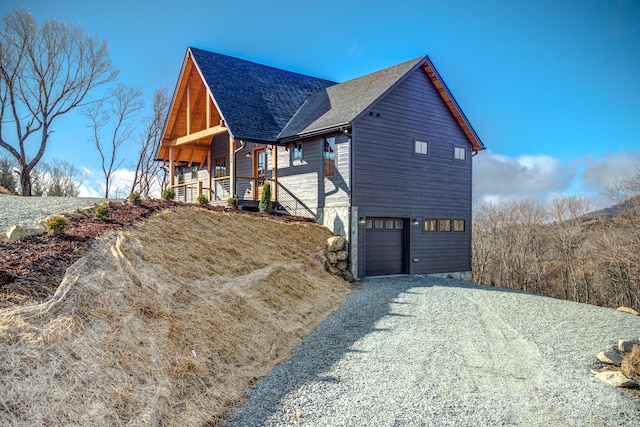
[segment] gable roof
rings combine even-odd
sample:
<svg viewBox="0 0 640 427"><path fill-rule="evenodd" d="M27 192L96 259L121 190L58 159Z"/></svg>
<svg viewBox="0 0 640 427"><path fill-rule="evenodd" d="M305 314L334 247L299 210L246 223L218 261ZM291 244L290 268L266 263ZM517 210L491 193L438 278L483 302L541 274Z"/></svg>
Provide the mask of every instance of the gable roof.
<svg viewBox="0 0 640 427"><path fill-rule="evenodd" d="M449 109L471 143L474 151L484 150L485 147L435 68L427 55L339 84L331 86L312 94L277 137L285 140L314 134L348 125L364 112L373 104L401 82L405 77L418 68L422 67L440 94Z"/></svg>
<svg viewBox="0 0 640 427"><path fill-rule="evenodd" d="M351 122L372 104L381 97L400 80L422 62L425 57L421 57L413 60L360 77L343 83L328 87L313 94L296 113L279 135L280 139L309 134L331 128L347 125Z"/></svg>
<svg viewBox="0 0 640 427"><path fill-rule="evenodd" d="M337 83L330 81L283 70L225 55L190 47L191 54L213 97L228 128L235 138L264 142L276 142L278 135L310 95Z"/></svg>

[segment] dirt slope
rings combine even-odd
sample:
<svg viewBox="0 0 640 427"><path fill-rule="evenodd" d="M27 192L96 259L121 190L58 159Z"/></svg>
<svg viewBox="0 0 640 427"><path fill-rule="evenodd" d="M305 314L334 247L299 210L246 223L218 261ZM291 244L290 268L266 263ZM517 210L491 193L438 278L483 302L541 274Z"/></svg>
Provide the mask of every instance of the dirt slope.
<svg viewBox="0 0 640 427"><path fill-rule="evenodd" d="M103 236L84 257L70 268L53 298L43 304L0 310L0 425L198 425L217 424L225 410L242 398L247 387L281 361L327 314L339 307L350 289L348 284L324 271L323 261L327 230L313 223L285 223L262 218L191 208L176 208L160 212L132 229Z"/></svg>

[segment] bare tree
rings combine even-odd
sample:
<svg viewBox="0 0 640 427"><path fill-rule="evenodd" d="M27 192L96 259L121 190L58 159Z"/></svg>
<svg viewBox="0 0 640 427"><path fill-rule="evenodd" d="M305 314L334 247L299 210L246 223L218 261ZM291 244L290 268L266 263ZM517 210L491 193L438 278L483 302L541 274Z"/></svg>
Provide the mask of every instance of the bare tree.
<svg viewBox="0 0 640 427"><path fill-rule="evenodd" d="M85 177L76 166L65 160L53 159L53 160L40 162L32 171L32 195L38 197L44 196L57 197L77 197L79 194L79 189L84 181Z"/></svg>
<svg viewBox="0 0 640 427"><path fill-rule="evenodd" d="M583 217L589 212L589 204L586 197L577 196L573 197L567 196L558 196L553 200L552 209L552 215L554 227L554 231L552 235L557 258L562 261L562 286L564 299L581 300L577 294L579 287L577 282L578 278L578 273L575 269L579 267L577 262L578 258L582 252L585 236L583 225L584 224ZM569 295L570 289L574 294Z"/></svg>
<svg viewBox="0 0 640 427"><path fill-rule="evenodd" d="M144 129L139 141L140 146L138 159L131 191L138 191L141 196L149 196L154 187L162 188L165 180L166 172L162 164L156 160L158 142L162 136L164 121L168 111L170 100L167 88L155 91L153 96L152 111L150 115L144 120Z"/></svg>
<svg viewBox="0 0 640 427"><path fill-rule="evenodd" d="M76 166L65 160L54 159L52 162L43 162L42 166L47 178L46 196L72 197L77 197L79 194L79 187L84 181L85 177Z"/></svg>
<svg viewBox="0 0 640 427"><path fill-rule="evenodd" d="M119 83L110 90L109 96L105 99L94 103L85 108L83 112L88 121L88 127L93 131L91 140L100 154L102 171L105 177L105 198L109 197L112 175L121 165L123 160L118 161L118 150L122 144L130 139L135 129L133 121L139 111L144 105L141 99L142 93L140 88Z"/></svg>
<svg viewBox="0 0 640 427"><path fill-rule="evenodd" d="M17 161L20 174L20 186L22 195L28 196L32 194L31 173L43 156L56 119L81 105L91 90L115 79L117 75L109 55L107 43L87 34L79 27L66 24L56 20L48 20L40 28L27 9L16 9L3 17L0 33L0 128L0 146L9 152ZM5 137L4 123L13 123L16 141L10 144ZM35 139L36 154L27 151L27 142Z"/></svg>

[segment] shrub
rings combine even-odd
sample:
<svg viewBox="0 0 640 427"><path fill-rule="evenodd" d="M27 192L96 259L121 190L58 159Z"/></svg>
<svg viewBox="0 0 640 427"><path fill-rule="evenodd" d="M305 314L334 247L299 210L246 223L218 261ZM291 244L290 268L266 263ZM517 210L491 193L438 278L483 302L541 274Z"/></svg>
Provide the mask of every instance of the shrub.
<svg viewBox="0 0 640 427"><path fill-rule="evenodd" d="M271 192L270 183L268 182L263 185L261 199L259 203L259 212L271 213L272 209Z"/></svg>
<svg viewBox="0 0 640 427"><path fill-rule="evenodd" d="M139 192L131 192L128 197L127 200L129 203L134 205L139 206L142 204L141 197Z"/></svg>
<svg viewBox="0 0 640 427"><path fill-rule="evenodd" d="M227 201L227 205L228 207L237 208L239 204L239 200L237 196L232 196L234 197L230 197Z"/></svg>
<svg viewBox="0 0 640 427"><path fill-rule="evenodd" d="M197 197L197 203L203 206L207 205L209 202L209 201L205 195L202 194Z"/></svg>
<svg viewBox="0 0 640 427"><path fill-rule="evenodd" d="M161 197L164 200L170 201L175 199L175 190L172 188L166 188L162 190Z"/></svg>
<svg viewBox="0 0 640 427"><path fill-rule="evenodd" d="M45 224L46 231L50 234L64 234L68 224L66 218L60 215L55 215L48 218Z"/></svg>
<svg viewBox="0 0 640 427"><path fill-rule="evenodd" d="M109 217L109 208L107 204L102 204L98 206L97 206L94 213L94 218L101 219L105 219Z"/></svg>

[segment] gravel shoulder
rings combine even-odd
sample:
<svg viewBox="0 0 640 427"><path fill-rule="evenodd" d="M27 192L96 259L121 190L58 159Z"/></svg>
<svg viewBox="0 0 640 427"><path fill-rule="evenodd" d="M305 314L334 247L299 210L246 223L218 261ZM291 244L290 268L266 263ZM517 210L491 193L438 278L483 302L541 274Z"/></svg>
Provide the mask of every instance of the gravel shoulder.
<svg viewBox="0 0 640 427"><path fill-rule="evenodd" d="M28 223L39 222L51 215L78 208L104 202L104 198L82 198L60 197L26 197L7 195L0 195L0 232L4 234L9 227L18 223Z"/></svg>
<svg viewBox="0 0 640 427"><path fill-rule="evenodd" d="M428 277L396 277L370 280L355 290L341 309L332 314L296 350L285 363L279 366L249 391L249 400L230 414L227 426L363 426L411 426L544 425L607 426L636 425L640 419L640 403L629 394L593 379L588 370L596 365L596 353L617 343L617 339L634 339L640 337L640 318L611 309L570 302L498 288L476 285L457 280Z"/></svg>

